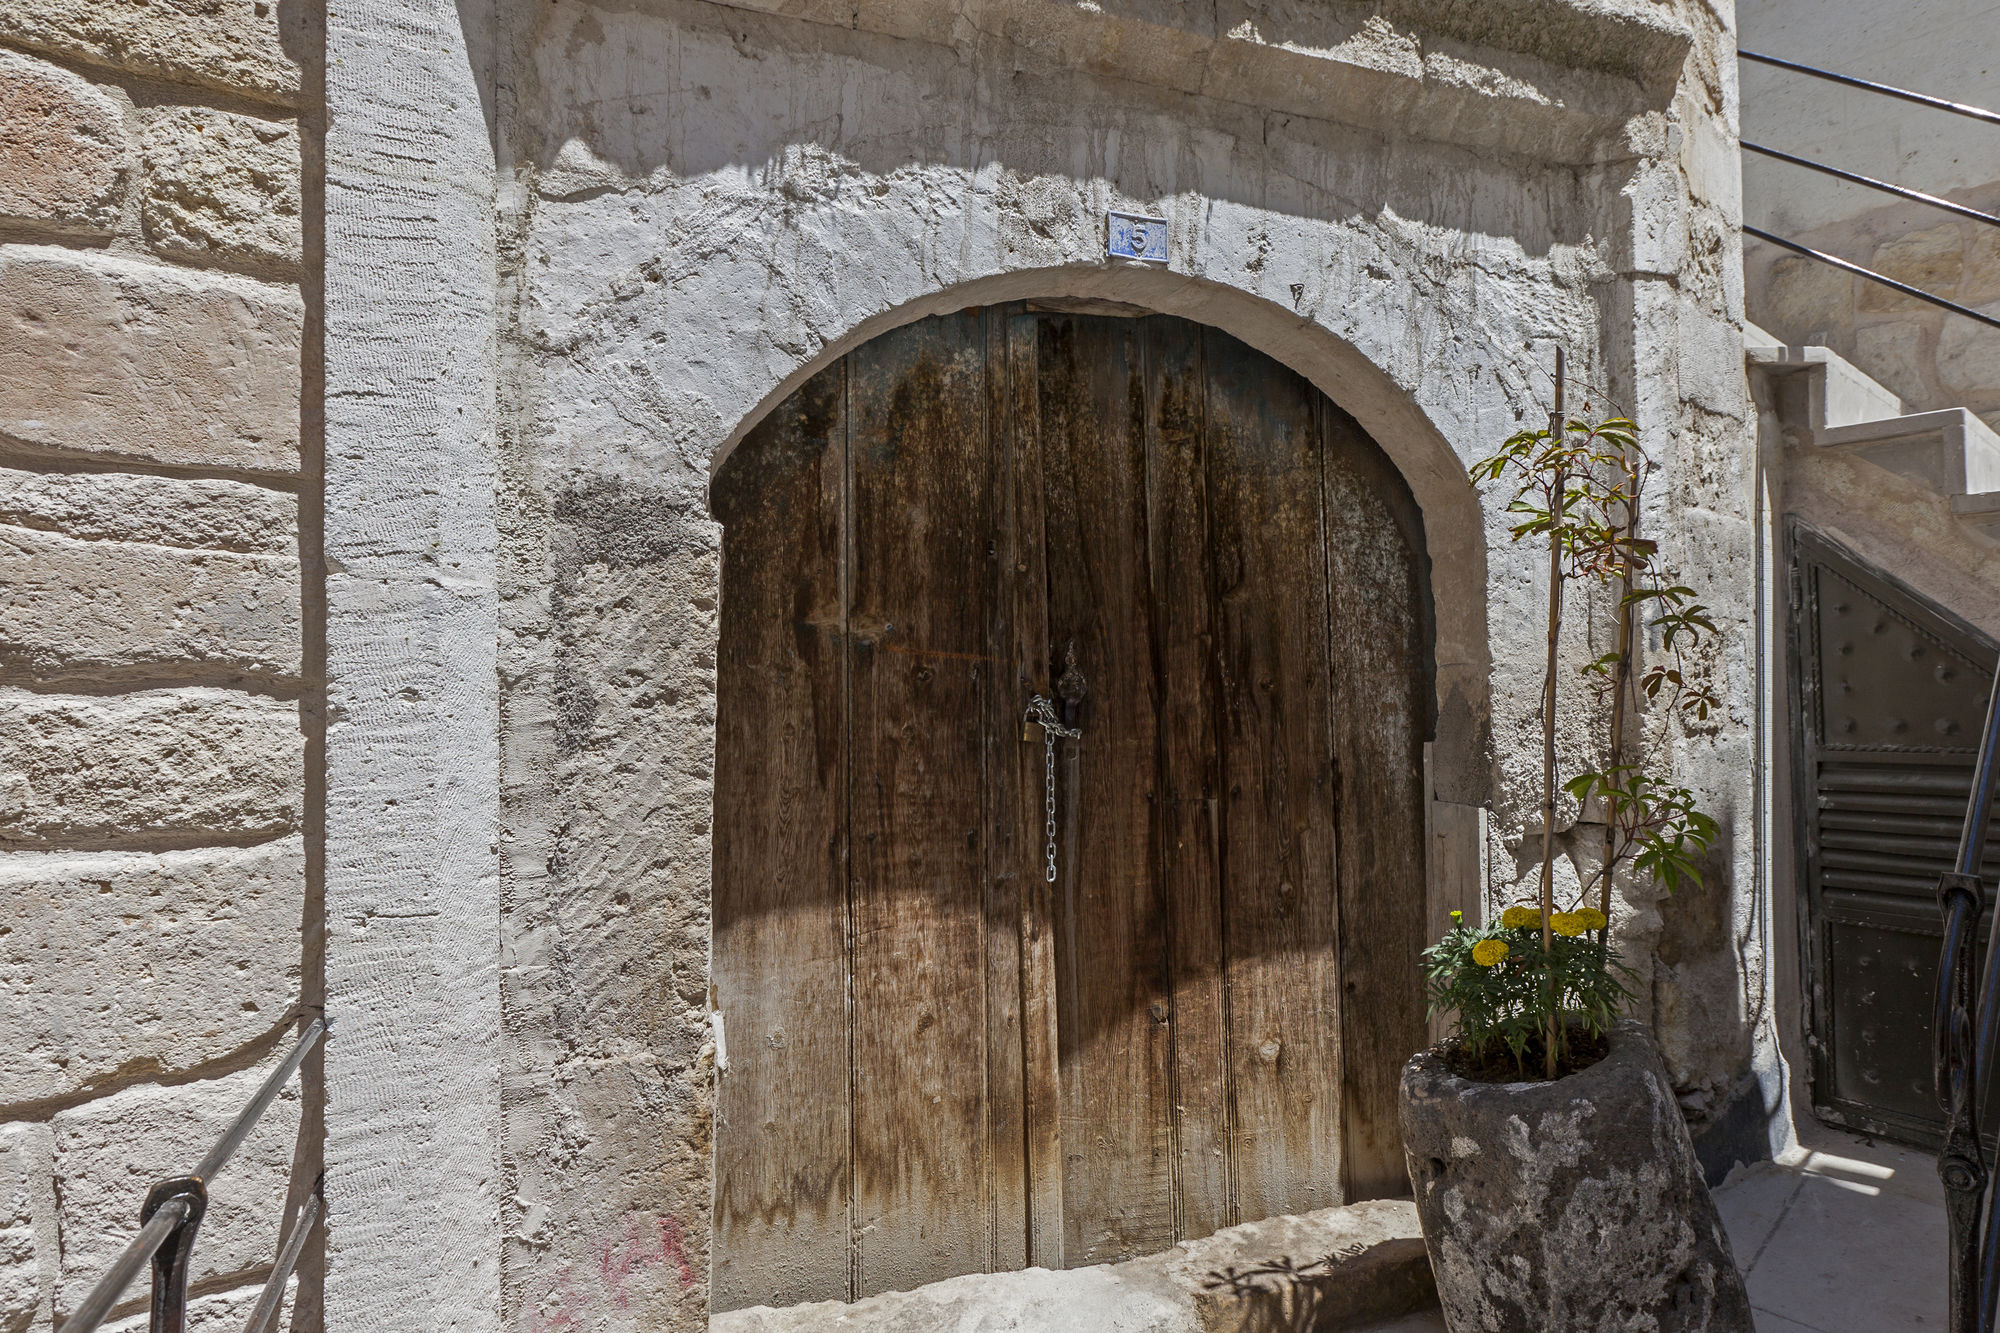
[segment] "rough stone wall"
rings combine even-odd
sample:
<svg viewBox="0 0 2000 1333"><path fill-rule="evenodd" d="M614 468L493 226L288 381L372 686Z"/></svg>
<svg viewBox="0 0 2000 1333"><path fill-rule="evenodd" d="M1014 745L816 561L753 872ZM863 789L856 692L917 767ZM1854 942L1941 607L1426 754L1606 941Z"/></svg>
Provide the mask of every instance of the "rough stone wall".
<svg viewBox="0 0 2000 1333"><path fill-rule="evenodd" d="M315 338L311 158L317 130L317 34L311 5L250 0L0 0L0 1330L29 1333L63 1319L132 1234L148 1183L189 1169L287 1046L300 1008L317 1003L313 799L317 465L311 405ZM241 1326L272 1262L283 1220L317 1175L317 1125L296 1080L217 1184L195 1256L194 1328ZM143 1281L123 1308L144 1310Z"/></svg>
<svg viewBox="0 0 2000 1333"><path fill-rule="evenodd" d="M1548 3L1508 49L1458 7L1330 4L1210 26L1158 7L1042 4L767 6L661 0L643 5L550 3L511 9L497 45L502 155L502 523L504 1166L503 1313L519 1329L702 1327L709 1197L708 842L719 542L703 496L709 475L758 415L816 369L877 332L931 312L1033 296L1100 296L1217 325L1303 372L1359 418L1404 470L1425 512L1438 592L1440 725L1433 780L1440 805L1490 808L1489 898L1515 892L1537 821L1532 737L1539 686L1539 557L1509 548L1500 503L1474 500L1461 469L1546 408L1550 351L1561 339L1596 397L1637 413L1662 464L1647 523L1709 596L1726 638L1706 664L1730 703L1711 725L1648 734L1725 822L1709 890L1668 903L1632 894L1619 922L1692 1110L1726 1102L1751 1064L1763 1020L1752 746L1757 699L1752 458L1742 358L1731 14L1727 3ZM1161 268L1108 264L1101 255L1108 206L1168 216L1171 260ZM1571 617L1575 647L1600 652L1609 622L1600 599ZM1562 743L1580 757L1593 734L1579 721ZM1589 833L1569 839L1587 869Z"/></svg>

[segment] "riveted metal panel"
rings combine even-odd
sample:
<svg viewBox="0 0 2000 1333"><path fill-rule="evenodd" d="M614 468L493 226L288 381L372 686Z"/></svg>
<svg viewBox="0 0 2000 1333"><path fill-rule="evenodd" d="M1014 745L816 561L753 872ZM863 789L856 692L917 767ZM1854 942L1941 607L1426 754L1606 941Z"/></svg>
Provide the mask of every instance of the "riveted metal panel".
<svg viewBox="0 0 2000 1333"><path fill-rule="evenodd" d="M1815 1111L1834 1123L1935 1147L1943 1120L1931 1084L1931 1004L1941 936L1935 884L1953 864L1996 653L1992 640L1810 528L1795 523L1791 530L1792 736L1805 998ZM1995 875L2000 872L2000 820L1989 833L1987 921L1992 919Z"/></svg>

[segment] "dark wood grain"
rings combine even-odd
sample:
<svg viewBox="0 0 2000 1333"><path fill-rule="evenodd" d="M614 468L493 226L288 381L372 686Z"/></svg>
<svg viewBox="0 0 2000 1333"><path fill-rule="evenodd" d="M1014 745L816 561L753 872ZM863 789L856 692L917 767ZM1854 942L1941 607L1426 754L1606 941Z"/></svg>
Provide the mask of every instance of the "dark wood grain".
<svg viewBox="0 0 2000 1333"><path fill-rule="evenodd" d="M1432 690L1428 561L1424 551L1420 513L1402 478L1357 423L1330 402L1322 402L1322 440L1335 735L1342 762L1339 816L1343 1078L1346 1172L1349 1199L1406 1195L1409 1185L1397 1124L1397 1090L1403 1063L1428 1040L1417 968L1425 939L1425 862L1423 756Z"/></svg>
<svg viewBox="0 0 2000 1333"><path fill-rule="evenodd" d="M1174 1129L1175 1232L1179 1238L1201 1237L1238 1220L1234 1191L1221 874L1218 843L1220 756L1217 731L1216 603L1209 556L1205 436L1206 386L1199 327L1178 320L1152 319L1142 327L1145 354L1148 526L1154 691L1160 703L1152 817L1169 957L1171 1066L1170 1112Z"/></svg>
<svg viewBox="0 0 2000 1333"><path fill-rule="evenodd" d="M1039 415L1048 564L1050 647L1059 656L1072 641L1090 691L1078 718L1084 731L1064 792L1065 855L1060 878L1060 1028L1064 1089L1063 1113L1065 1264L1076 1267L1158 1250L1174 1242L1170 1013L1164 910L1151 822L1159 708L1151 651L1151 579L1146 565L1145 392L1137 323L1112 317L1044 316L1039 343ZM1052 660L1047 669L1052 684L1063 664Z"/></svg>
<svg viewBox="0 0 2000 1333"><path fill-rule="evenodd" d="M810 381L759 424L715 482L714 509L724 525L714 824L714 987L734 1060L718 1085L712 1309L843 1296L848 1291L849 1129L842 635L838 574L844 443L844 376L838 367Z"/></svg>
<svg viewBox="0 0 2000 1333"><path fill-rule="evenodd" d="M984 350L977 322L962 318L925 320L883 336L848 357L852 521L850 802L854 919L853 1100L858 1294L902 1289L987 1267L992 1258L984 937L987 812L984 772L993 664L986 649L995 600L992 460L985 424Z"/></svg>
<svg viewBox="0 0 2000 1333"><path fill-rule="evenodd" d="M1208 489L1216 571L1218 659L1221 679L1223 929L1226 933L1237 1199L1245 1219L1292 1213L1341 1203L1341 1069L1340 927L1335 834L1336 756L1327 674L1327 597L1322 543L1317 392L1225 334L1206 331Z"/></svg>
<svg viewBox="0 0 2000 1333"><path fill-rule="evenodd" d="M1016 829L1013 849L1005 851L996 833L998 873L1019 875L1017 937L1019 942L1024 1141L1029 1264L1063 1268L1062 1074L1059 1039L1057 940L1059 927L1056 888L1044 876L1044 752L1040 730L1014 726L1014 717L1004 717L1005 728L995 743L1003 752L1012 743L1014 794L1020 805L1010 817L996 799L996 823ZM1024 712L1029 695L1047 692L1050 660L1039 418L1038 320L1031 315L1013 314L1006 319L1006 401L995 437L1006 449L1006 478L1013 491L1003 499L1002 514L1010 526L1002 535L1003 569L1017 638L1012 648L1015 711Z"/></svg>

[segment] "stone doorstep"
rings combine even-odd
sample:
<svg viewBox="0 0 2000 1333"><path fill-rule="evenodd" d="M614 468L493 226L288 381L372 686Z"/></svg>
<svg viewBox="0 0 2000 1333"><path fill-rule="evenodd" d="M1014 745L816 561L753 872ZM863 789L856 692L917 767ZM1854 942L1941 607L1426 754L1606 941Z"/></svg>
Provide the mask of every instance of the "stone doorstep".
<svg viewBox="0 0 2000 1333"><path fill-rule="evenodd" d="M709 1333L794 1333L835 1329L863 1333L922 1333L973 1326L1024 1333L1204 1333L1309 1330L1332 1332L1436 1308L1435 1287L1413 1203L1405 1200L1374 1201L1248 1223L1132 1261L1059 1271L1037 1268L1005 1273L967 1275L851 1303L823 1302L784 1308L756 1307L714 1315Z"/></svg>

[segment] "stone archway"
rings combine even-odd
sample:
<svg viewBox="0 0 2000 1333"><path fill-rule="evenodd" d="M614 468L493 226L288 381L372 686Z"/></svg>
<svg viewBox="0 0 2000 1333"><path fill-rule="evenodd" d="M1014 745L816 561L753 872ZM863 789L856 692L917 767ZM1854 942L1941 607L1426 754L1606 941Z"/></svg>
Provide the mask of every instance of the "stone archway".
<svg viewBox="0 0 2000 1333"><path fill-rule="evenodd" d="M965 1272L1122 1259L1242 1221L1400 1191L1393 1076L1424 1030L1412 959L1424 936L1422 751L1432 704L1429 572L1418 508L1398 471L1354 420L1299 376L1218 330L1142 312L1083 313L1070 304L987 308L905 324L821 370L763 419L717 478L712 501L725 530L717 738L715 990L734 1054L718 1095L714 1309L867 1295ZM1071 714L1086 739L1061 755L1058 878L1045 880L1043 747L1021 737L1021 705L1072 663L1092 683Z"/></svg>

